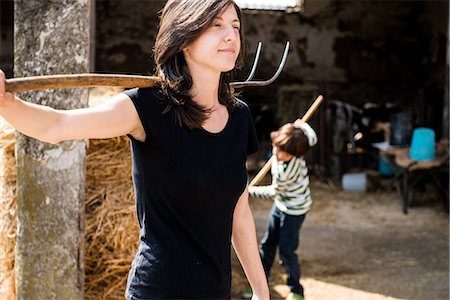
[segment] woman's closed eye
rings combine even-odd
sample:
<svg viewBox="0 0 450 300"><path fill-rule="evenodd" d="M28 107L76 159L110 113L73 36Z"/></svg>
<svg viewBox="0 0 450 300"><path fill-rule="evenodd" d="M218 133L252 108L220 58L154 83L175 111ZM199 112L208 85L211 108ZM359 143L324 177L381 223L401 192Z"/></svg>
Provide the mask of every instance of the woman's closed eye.
<svg viewBox="0 0 450 300"><path fill-rule="evenodd" d="M214 27L221 28L225 26L223 23L217 22L213 22L211 25L211 27ZM238 31L240 31L240 25L235 24L231 26L234 27L232 28Z"/></svg>

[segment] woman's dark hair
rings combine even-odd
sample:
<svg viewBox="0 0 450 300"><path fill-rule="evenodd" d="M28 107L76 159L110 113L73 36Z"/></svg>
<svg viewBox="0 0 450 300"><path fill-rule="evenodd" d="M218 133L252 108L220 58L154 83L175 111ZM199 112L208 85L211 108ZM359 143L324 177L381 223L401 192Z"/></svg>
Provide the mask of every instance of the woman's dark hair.
<svg viewBox="0 0 450 300"><path fill-rule="evenodd" d="M156 75L160 77L162 81L161 85L163 92L167 95L168 101L164 113L169 113L180 126L185 126L189 128L200 128L209 115L210 110L200 105L193 100L190 91L193 81L183 54L183 49L203 33L211 24L216 16L224 9L230 5L234 5L239 19L242 24L242 14L239 7L231 0L168 0L162 12L158 34L155 41L154 56L156 67ZM237 103L233 89L229 86L232 76L232 71L221 74L219 86L219 102L231 110L235 107ZM242 66L244 57L243 26L240 26L241 49L236 62L236 67Z"/></svg>
<svg viewBox="0 0 450 300"><path fill-rule="evenodd" d="M277 147L281 150L290 154L294 156L299 157L303 156L307 153L310 148L307 136L301 128L296 127L291 123L287 123L278 129L278 130L271 133L272 144Z"/></svg>

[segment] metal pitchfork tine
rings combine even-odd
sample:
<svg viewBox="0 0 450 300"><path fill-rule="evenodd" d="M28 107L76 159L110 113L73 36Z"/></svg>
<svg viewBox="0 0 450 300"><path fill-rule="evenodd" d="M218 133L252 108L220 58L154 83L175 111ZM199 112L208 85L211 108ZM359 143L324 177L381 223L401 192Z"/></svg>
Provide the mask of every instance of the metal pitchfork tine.
<svg viewBox="0 0 450 300"><path fill-rule="evenodd" d="M253 79L253 77L256 71L257 66L259 62L260 55L262 44L262 42L258 42L258 44L256 52L255 57L250 74L246 80L246 82L247 82Z"/></svg>
<svg viewBox="0 0 450 300"><path fill-rule="evenodd" d="M128 88L138 87L141 88L148 88L160 85L160 78L155 76L124 75L118 74L98 74L87 73L83 74L64 74L56 75L34 76L6 79L6 91L14 93L35 90L63 88L97 87L102 86L112 86ZM272 83L280 74L285 64L287 57L290 43L289 40L286 44L283 56L280 64L274 76L268 80L264 81L252 81L259 60L261 47L261 42L259 42L255 58L250 75L244 82L233 82L229 84L234 88L240 88L250 86L266 86Z"/></svg>
<svg viewBox="0 0 450 300"><path fill-rule="evenodd" d="M270 79L263 81L251 81L255 73L257 65L259 61L261 47L262 43L259 41L254 61L251 72L249 76L245 81L241 82L231 82L230 85L234 88L240 88L244 87L251 86L257 87L270 85L273 82L278 78L286 62L291 42L287 41L285 47L283 55L279 66L275 74Z"/></svg>

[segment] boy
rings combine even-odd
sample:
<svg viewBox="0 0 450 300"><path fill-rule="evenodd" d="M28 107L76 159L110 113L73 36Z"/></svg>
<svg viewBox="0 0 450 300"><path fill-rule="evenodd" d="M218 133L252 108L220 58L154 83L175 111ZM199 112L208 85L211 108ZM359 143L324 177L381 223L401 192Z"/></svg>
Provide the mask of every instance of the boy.
<svg viewBox="0 0 450 300"><path fill-rule="evenodd" d="M260 244L260 254L267 277L270 275L270 270L274 260L277 246L279 247L279 253L282 264L288 276L287 283L291 291L286 300L304 300L304 290L300 283L301 269L295 252L299 244L299 235L302 224L311 206L312 202L310 193L308 171L305 160L303 158L307 151L317 143L317 136L314 130L306 123L299 119L292 123L287 123L276 131L271 133L273 147L272 182L271 186L255 186L249 188L250 195L254 197L274 199L274 204L271 211L268 228Z"/></svg>

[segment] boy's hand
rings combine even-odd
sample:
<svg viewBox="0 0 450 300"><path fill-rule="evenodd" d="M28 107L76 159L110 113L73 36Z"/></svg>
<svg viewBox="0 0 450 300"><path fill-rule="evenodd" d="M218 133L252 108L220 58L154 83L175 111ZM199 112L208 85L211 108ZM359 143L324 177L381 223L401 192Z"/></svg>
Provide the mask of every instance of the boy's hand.
<svg viewBox="0 0 450 300"><path fill-rule="evenodd" d="M294 124L293 122L294 127L299 128L304 124L306 123L301 119L299 118L296 120L295 120Z"/></svg>

